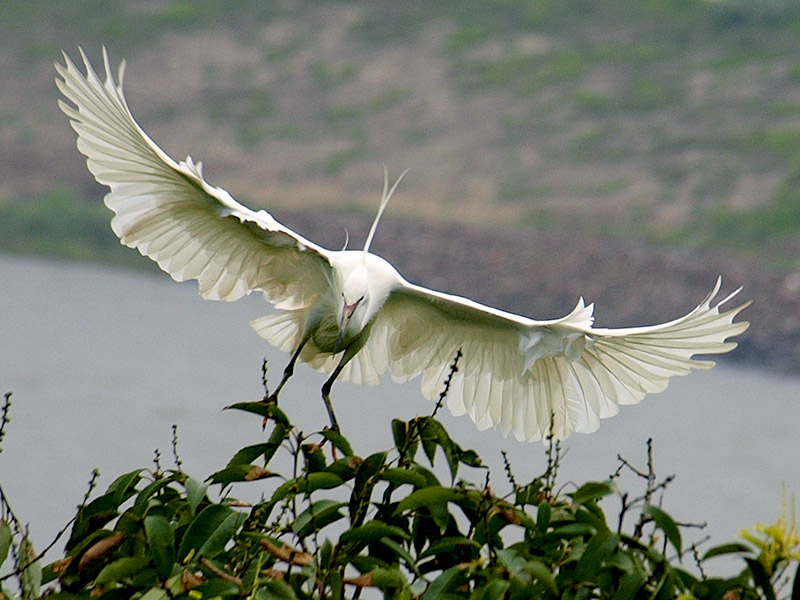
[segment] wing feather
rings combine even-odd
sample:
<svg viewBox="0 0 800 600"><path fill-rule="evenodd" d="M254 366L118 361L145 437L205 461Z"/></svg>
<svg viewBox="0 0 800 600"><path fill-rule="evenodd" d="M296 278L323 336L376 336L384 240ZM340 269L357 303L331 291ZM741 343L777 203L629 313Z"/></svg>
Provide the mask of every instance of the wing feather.
<svg viewBox="0 0 800 600"><path fill-rule="evenodd" d="M224 190L210 185L202 178L202 166L189 158L179 163L173 160L150 139L133 118L122 91L123 61L116 82L104 48L105 81L96 73L81 49L81 56L86 69L83 74L65 53L65 65L57 64L57 85L69 103L58 101L78 136L77 148L87 157L87 164L97 181L111 188L104 201L115 213L111 226L122 242L154 260L176 280L195 279L204 298L232 301L253 291L263 291L267 300L290 308L303 305L325 289L330 268L329 253L282 225L264 210L255 212L238 203Z"/></svg>
<svg viewBox="0 0 800 600"><path fill-rule="evenodd" d="M447 399L448 407L455 415L468 414L479 427L499 426L505 435L512 431L518 439L535 440L545 438L551 433L560 440L573 432L590 432L598 429L600 420L617 414L620 405L638 403L646 394L661 392L672 376L688 374L693 368L708 368L714 362L694 359L694 355L725 353L737 345L725 340L746 330L748 323L732 321L747 304L722 312L719 305L731 299L735 293L712 305L721 281L700 305L679 319L653 326L618 329L592 328L591 307L580 301L573 312L559 320L535 321L454 296L436 292L404 282L392 293L373 324L373 336L360 353L387 358L375 368L387 366L395 380L405 381L422 374L422 395L431 400L439 398L458 350L462 353Z"/></svg>

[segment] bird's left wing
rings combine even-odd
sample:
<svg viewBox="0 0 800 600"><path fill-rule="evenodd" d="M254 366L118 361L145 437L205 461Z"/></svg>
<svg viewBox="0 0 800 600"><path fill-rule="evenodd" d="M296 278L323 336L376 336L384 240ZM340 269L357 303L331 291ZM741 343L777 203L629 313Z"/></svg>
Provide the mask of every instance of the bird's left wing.
<svg viewBox="0 0 800 600"><path fill-rule="evenodd" d="M467 413L480 428L499 426L505 435L512 431L517 439L534 440L547 437L551 432L558 438L565 438L572 432L592 432L599 426L599 420L616 414L619 405L639 402L646 394L664 390L670 377L687 374L691 369L712 367L713 362L693 360L693 355L725 353L737 345L724 340L745 330L749 323L732 321L747 304L722 312L719 307L737 292L715 304L711 302L721 286L721 280L699 306L677 320L653 326L621 329L593 329L592 305L585 306L582 298L574 310L564 318L550 321L537 321L404 282L392 292L376 320L363 353L361 369L374 365L388 367L395 379L406 380L422 373L422 395L433 400L442 392L452 364L459 350L458 372L453 373L447 397L448 408L456 415Z"/></svg>
<svg viewBox="0 0 800 600"><path fill-rule="evenodd" d="M452 373L447 400L448 407L454 415L468 413L480 428L500 423L506 434L519 411L514 406L520 402L529 403L524 360L519 350L520 339L533 322L523 317L495 309L464 298L434 291L404 281L393 290L373 323L369 339L363 350L352 361L354 370L375 364L380 372L388 368L395 380L406 381L422 373L422 393L428 399L438 398L451 374L452 366L458 354L457 370Z"/></svg>
<svg viewBox="0 0 800 600"><path fill-rule="evenodd" d="M253 291L263 291L268 301L288 307L302 306L326 287L330 265L327 251L285 227L265 211L253 211L234 200L227 192L204 181L201 164L189 158L177 163L154 143L133 118L122 91L125 61L120 65L118 83L114 80L107 54L104 48L105 82L100 79L81 49L81 54L86 70L85 76L66 55L64 65L56 64L58 88L74 106L58 101L78 135L78 148L87 158L87 166L99 183L110 186L104 203L117 214L112 220L112 228L123 244L135 248L158 263L160 267L178 281L197 279L203 298L233 301Z"/></svg>

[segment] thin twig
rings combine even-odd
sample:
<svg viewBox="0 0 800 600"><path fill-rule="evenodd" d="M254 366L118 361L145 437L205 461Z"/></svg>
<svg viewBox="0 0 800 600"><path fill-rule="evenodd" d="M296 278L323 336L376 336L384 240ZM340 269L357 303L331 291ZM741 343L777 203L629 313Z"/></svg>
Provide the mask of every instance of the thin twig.
<svg viewBox="0 0 800 600"><path fill-rule="evenodd" d="M510 460L506 451L502 449L501 454L503 459L504 467L507 477L513 488L513 493L517 493L521 487L517 483L510 462Z"/></svg>
<svg viewBox="0 0 800 600"><path fill-rule="evenodd" d="M182 471L182 462L179 457L178 449L178 445L177 424L172 424L172 447L174 462L178 471Z"/></svg>
<svg viewBox="0 0 800 600"><path fill-rule="evenodd" d="M23 566L19 566L13 571L1 577L0 582L10 578L19 576L32 565L43 558L58 542L69 529L77 519L81 511L87 504L90 496L95 487L100 474L98 469L93 469L87 490L82 501L78 507L76 513L57 533L51 542L31 560ZM15 526L16 533L22 537L27 537L27 530L23 533L21 529L21 524L11 510L6 500L1 487L0 488L0 499L11 520Z"/></svg>
<svg viewBox="0 0 800 600"><path fill-rule="evenodd" d="M431 415L433 419L443 404L449 392L453 377L458 370L458 365L459 361L463 356L462 348L459 348L452 363L447 377L434 409Z"/></svg>
<svg viewBox="0 0 800 600"><path fill-rule="evenodd" d="M692 553L694 558L695 564L700 574L703 581L707 580L707 576L703 568L701 559L699 554L698 547L710 539L710 536L706 536L706 537L699 541L691 544L690 549Z"/></svg>
<svg viewBox="0 0 800 600"><path fill-rule="evenodd" d="M157 447L154 451L154 456L153 460L155 467L153 474L154 479L160 479L162 476L161 459L161 455L160 451Z"/></svg>
<svg viewBox="0 0 800 600"><path fill-rule="evenodd" d="M0 452L2 452L2 444L5 434L5 427L11 420L9 414L11 403L12 392L9 391L4 394L4 400L2 408L0 411Z"/></svg>
<svg viewBox="0 0 800 600"><path fill-rule="evenodd" d="M553 491L555 487L558 472L561 462L561 451L560 440L556 439L554 431L554 423L555 415L551 411L549 429L547 437L547 448L546 452L547 460L546 472L539 478L544 480L544 486L542 490L549 499L553 497Z"/></svg>
<svg viewBox="0 0 800 600"><path fill-rule="evenodd" d="M268 386L268 361L266 357L262 360L261 375L261 380L265 395L264 398L266 401L270 396Z"/></svg>

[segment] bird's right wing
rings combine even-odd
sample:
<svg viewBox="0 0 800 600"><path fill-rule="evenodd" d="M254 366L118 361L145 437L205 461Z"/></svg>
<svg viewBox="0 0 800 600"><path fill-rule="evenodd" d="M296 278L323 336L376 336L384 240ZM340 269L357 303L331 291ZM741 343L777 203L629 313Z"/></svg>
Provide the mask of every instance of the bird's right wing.
<svg viewBox="0 0 800 600"><path fill-rule="evenodd" d="M65 65L56 64L58 88L74 106L58 101L78 135L78 148L87 158L87 165L99 183L110 186L104 203L117 214L112 220L112 228L123 244L135 248L158 263L160 267L178 281L197 279L203 298L233 301L253 291L262 291L269 301L289 308L303 305L326 288L330 265L327 252L279 223L266 211L253 211L234 200L227 192L203 181L201 164L189 158L179 164L157 146L134 120L121 89L125 62L120 65L118 85L113 78L107 54L104 48L105 82L101 81L81 49L86 71L85 76L64 53Z"/></svg>

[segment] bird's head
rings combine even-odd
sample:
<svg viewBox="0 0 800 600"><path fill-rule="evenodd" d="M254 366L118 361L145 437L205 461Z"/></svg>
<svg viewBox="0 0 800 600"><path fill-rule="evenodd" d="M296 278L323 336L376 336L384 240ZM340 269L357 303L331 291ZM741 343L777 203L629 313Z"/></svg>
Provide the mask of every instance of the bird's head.
<svg viewBox="0 0 800 600"><path fill-rule="evenodd" d="M343 339L356 335L365 327L367 319L367 310L370 298L368 280L366 269L356 268L347 275L343 282L339 303L337 317L338 317L339 333L336 345L337 351Z"/></svg>

